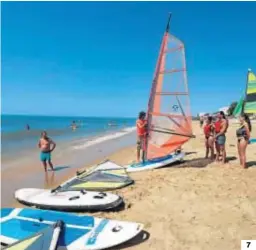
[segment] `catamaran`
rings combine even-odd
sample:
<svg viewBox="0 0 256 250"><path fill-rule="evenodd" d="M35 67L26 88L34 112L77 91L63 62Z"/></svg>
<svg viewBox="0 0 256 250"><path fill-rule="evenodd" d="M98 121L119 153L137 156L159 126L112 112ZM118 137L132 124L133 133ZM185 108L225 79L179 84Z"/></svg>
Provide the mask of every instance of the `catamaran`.
<svg viewBox="0 0 256 250"><path fill-rule="evenodd" d="M237 117L241 114L245 113L247 114L256 116L256 75L250 70L252 69L248 69L247 78L246 82L245 95L241 97L240 101L237 104L233 112L233 116L236 117ZM251 138L250 141L251 144L256 143L256 138ZM253 123L255 123L255 119L254 121L250 121Z"/></svg>
<svg viewBox="0 0 256 250"><path fill-rule="evenodd" d="M183 42L171 34L169 33L171 16L170 13L165 32L163 37L152 85L151 92L148 104L147 119L148 123L147 128L147 134L145 138L144 153L144 159L142 163L126 166L129 172L156 168L164 166L174 162L182 160L184 156L184 152L181 152L181 146L194 136L192 132L192 119L190 109L189 94L187 82L187 73L185 55L185 48Z"/></svg>
<svg viewBox="0 0 256 250"><path fill-rule="evenodd" d="M246 82L245 95L241 97L241 98L234 110L233 115L234 116L236 117L243 113L250 114L250 115L255 114L256 114L256 75L250 70L252 69L248 69L247 78Z"/></svg>

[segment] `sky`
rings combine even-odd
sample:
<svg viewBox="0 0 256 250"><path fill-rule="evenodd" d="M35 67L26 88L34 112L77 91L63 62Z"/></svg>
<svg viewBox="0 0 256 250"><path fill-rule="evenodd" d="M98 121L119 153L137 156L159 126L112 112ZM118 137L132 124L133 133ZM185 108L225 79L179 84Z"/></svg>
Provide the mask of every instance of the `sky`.
<svg viewBox="0 0 256 250"><path fill-rule="evenodd" d="M169 11L172 12L171 32L185 43L188 81L192 114L195 115L200 112L213 112L239 99L244 91L248 67L256 72L256 34L255 30L256 22L255 16L256 2L108 2L1 2L2 56L2 113L9 114L23 114L54 115L135 117L140 110L146 109L157 58Z"/></svg>

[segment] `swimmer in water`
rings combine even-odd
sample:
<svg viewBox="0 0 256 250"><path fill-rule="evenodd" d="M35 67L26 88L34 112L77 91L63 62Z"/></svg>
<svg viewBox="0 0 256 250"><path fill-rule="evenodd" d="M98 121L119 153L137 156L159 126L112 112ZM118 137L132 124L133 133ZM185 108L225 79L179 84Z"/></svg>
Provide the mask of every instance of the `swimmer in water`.
<svg viewBox="0 0 256 250"><path fill-rule="evenodd" d="M73 121L70 127L71 127L73 131L76 130L77 126L75 121Z"/></svg>

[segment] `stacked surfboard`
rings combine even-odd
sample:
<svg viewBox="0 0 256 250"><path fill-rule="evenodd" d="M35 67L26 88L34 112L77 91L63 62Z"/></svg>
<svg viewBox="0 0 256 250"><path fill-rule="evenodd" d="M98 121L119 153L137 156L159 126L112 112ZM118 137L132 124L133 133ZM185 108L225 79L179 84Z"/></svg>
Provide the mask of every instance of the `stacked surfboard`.
<svg viewBox="0 0 256 250"><path fill-rule="evenodd" d="M69 213L44 210L32 209L6 208L1 208L1 215L0 224L1 230L0 237L1 245L4 249L15 250L68 250L92 250L109 248L125 242L131 239L140 233L143 227L142 224L97 218L90 216L79 216Z"/></svg>

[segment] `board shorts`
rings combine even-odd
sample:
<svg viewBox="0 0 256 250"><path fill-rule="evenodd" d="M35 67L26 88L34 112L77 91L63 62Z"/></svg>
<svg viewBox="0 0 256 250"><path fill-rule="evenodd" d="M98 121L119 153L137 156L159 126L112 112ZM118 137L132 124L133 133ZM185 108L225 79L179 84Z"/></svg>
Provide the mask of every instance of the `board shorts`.
<svg viewBox="0 0 256 250"><path fill-rule="evenodd" d="M224 135L219 135L216 139L217 144L220 145L225 145L226 140L226 136Z"/></svg>
<svg viewBox="0 0 256 250"><path fill-rule="evenodd" d="M137 150L143 150L145 141L145 137L143 136L138 136L137 141Z"/></svg>
<svg viewBox="0 0 256 250"><path fill-rule="evenodd" d="M51 159L51 152L41 152L40 155L40 160L43 161L50 161Z"/></svg>

